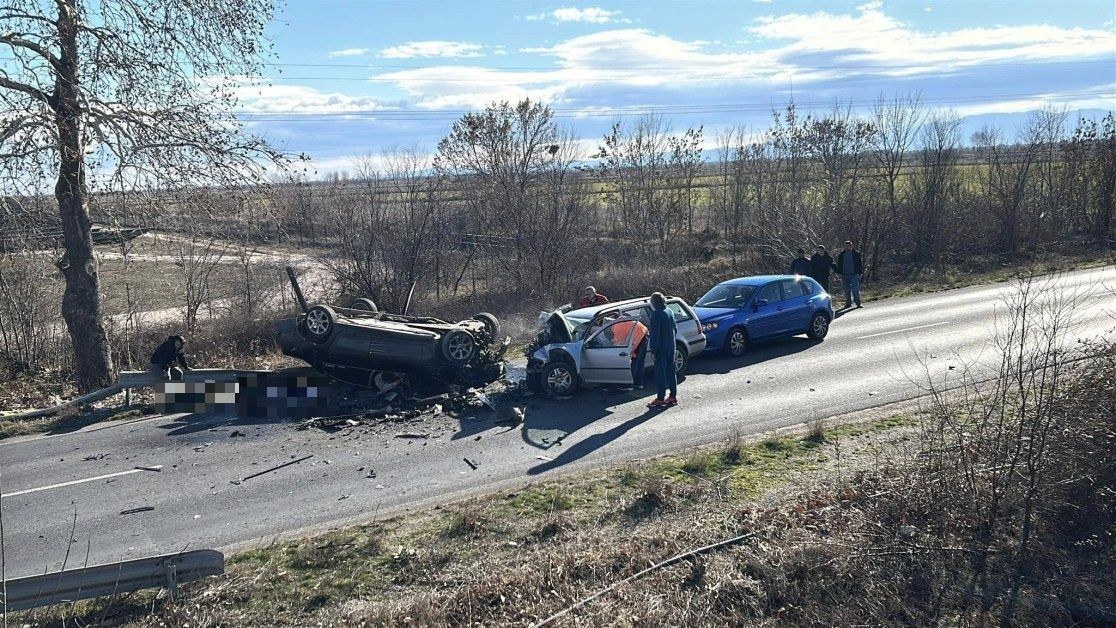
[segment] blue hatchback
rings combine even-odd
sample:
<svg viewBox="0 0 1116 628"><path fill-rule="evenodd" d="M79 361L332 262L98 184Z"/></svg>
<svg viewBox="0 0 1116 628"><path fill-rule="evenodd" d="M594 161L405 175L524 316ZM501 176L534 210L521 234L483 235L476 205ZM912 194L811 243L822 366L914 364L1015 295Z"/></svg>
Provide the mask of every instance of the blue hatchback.
<svg viewBox="0 0 1116 628"><path fill-rule="evenodd" d="M751 341L803 334L818 342L826 336L834 314L830 296L817 282L807 277L784 275L765 275L732 279L718 284L696 302L693 308L700 320L710 348L722 348L733 356L742 355Z"/></svg>

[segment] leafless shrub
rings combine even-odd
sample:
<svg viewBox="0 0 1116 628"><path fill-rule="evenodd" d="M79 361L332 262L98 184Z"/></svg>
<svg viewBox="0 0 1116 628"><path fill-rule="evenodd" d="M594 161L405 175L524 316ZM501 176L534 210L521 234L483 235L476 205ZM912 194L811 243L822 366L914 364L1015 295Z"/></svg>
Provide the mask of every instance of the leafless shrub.
<svg viewBox="0 0 1116 628"><path fill-rule="evenodd" d="M61 354L64 343L61 314L58 304L59 284L47 252L24 250L20 252L0 253L0 353L10 377L22 372L35 371L46 365L57 366L52 360Z"/></svg>

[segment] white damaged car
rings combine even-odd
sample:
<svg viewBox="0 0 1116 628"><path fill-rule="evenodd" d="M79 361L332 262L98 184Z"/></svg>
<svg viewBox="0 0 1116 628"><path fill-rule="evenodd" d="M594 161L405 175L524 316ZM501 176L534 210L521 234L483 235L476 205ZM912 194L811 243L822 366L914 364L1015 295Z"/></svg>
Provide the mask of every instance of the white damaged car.
<svg viewBox="0 0 1116 628"><path fill-rule="evenodd" d="M537 338L528 348L527 378L532 388L550 396L567 396L584 384L632 386L631 357L638 341L634 321L649 325L651 309L649 296L564 312L557 310L547 315ZM678 330L674 363L679 376L686 372L690 359L705 350L706 340L700 322L689 305L680 297L667 297L667 306L675 315ZM646 367L653 367L653 356L648 355Z"/></svg>

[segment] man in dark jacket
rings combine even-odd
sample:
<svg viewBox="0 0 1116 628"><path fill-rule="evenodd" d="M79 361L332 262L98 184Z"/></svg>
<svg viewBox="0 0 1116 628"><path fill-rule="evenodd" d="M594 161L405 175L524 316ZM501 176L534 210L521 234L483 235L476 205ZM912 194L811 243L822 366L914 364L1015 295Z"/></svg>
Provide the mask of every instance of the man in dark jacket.
<svg viewBox="0 0 1116 628"><path fill-rule="evenodd" d="M823 245L818 244L810 261L810 265L811 269L809 275L813 279L820 284L827 293L830 291L830 274L834 267L833 259L828 253Z"/></svg>
<svg viewBox="0 0 1116 628"><path fill-rule="evenodd" d="M167 380L176 380L181 379L183 370L190 370L184 351L185 339L180 335L172 335L156 348L151 357L150 371Z"/></svg>
<svg viewBox="0 0 1116 628"><path fill-rule="evenodd" d="M801 276L811 276L811 271L812 267L811 260L806 257L804 248L799 248L797 251L797 257L792 261L791 268L791 274Z"/></svg>
<svg viewBox="0 0 1116 628"><path fill-rule="evenodd" d="M658 396L647 407L660 408L677 405L677 375L674 361L676 346L677 325L673 312L666 307L665 297L657 291L649 298L652 308L647 349L654 358L654 372ZM666 397L668 389L671 395Z"/></svg>
<svg viewBox="0 0 1116 628"><path fill-rule="evenodd" d="M852 241L845 241L844 249L838 256L836 267L837 271L841 274L845 297L845 309L851 308L854 303L857 308L861 307L860 279L863 272L863 263L861 253L854 248Z"/></svg>

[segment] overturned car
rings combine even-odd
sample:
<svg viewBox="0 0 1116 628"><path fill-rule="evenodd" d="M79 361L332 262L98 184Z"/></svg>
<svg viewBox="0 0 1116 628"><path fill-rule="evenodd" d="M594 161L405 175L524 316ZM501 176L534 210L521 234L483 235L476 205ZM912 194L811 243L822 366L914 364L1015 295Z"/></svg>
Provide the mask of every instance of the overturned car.
<svg viewBox="0 0 1116 628"><path fill-rule="evenodd" d="M454 323L435 318L380 312L370 299L356 299L347 309L321 304L307 305L292 273L288 273L304 313L296 317L280 320L277 324L277 341L283 353L306 362L315 368L339 380L356 385L371 386L378 375L384 372L419 376L450 384L481 386L496 380L504 373L503 357L511 338L504 337L498 318L482 312L471 319Z"/></svg>
<svg viewBox="0 0 1116 628"><path fill-rule="evenodd" d="M635 321L649 325L651 309L649 298L645 297L568 311L557 310L541 318L542 328L535 340L526 348L528 384L536 390L550 396L563 396L573 393L583 384L608 384L624 386L632 386L631 358L642 339L635 332ZM691 307L680 297L667 297L667 307L674 313L677 323L677 333L674 366L680 376L686 373L690 359L703 351L707 341L700 324ZM654 363L653 356L647 356L646 366L650 368Z"/></svg>

